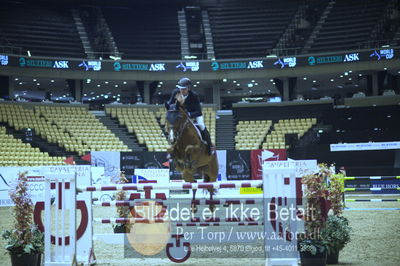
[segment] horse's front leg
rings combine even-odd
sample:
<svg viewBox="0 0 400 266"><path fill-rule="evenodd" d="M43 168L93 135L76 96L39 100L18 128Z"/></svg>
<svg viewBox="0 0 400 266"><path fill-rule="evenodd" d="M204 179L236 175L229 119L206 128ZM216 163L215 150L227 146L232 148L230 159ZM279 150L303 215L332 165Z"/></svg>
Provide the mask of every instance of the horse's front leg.
<svg viewBox="0 0 400 266"><path fill-rule="evenodd" d="M192 213L196 213L197 212L197 208L195 196L197 191L197 189L192 189L193 193L193 195L191 205L191 209Z"/></svg>
<svg viewBox="0 0 400 266"><path fill-rule="evenodd" d="M188 169L186 169L182 172L182 176L185 182L196 183L196 181L194 177L194 173ZM197 212L196 199L196 197L195 199L197 189L192 189L193 194L191 203L191 207L192 213L196 213Z"/></svg>

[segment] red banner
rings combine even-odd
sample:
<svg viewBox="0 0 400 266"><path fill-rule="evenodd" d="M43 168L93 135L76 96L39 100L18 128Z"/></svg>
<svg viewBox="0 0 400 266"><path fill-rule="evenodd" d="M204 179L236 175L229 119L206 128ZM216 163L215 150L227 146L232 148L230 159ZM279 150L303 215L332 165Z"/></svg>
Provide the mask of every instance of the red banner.
<svg viewBox="0 0 400 266"><path fill-rule="evenodd" d="M251 164L251 178L254 180L258 180L262 179L262 165L264 161L272 161L287 160L286 150L284 149L273 149L265 150L260 149L256 150L251 150L250 154L251 160L250 158Z"/></svg>

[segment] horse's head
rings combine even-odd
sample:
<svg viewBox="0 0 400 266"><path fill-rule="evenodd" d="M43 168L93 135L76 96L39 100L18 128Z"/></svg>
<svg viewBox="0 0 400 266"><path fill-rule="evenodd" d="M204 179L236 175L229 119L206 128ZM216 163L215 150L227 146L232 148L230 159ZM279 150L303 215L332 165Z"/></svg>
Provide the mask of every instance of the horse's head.
<svg viewBox="0 0 400 266"><path fill-rule="evenodd" d="M179 107L175 104L171 104L166 114L166 119L168 123L168 125L169 139L170 143L174 143L176 141L179 134L179 131L183 129L183 125L182 124L186 121L187 117L186 113L183 109L182 107Z"/></svg>

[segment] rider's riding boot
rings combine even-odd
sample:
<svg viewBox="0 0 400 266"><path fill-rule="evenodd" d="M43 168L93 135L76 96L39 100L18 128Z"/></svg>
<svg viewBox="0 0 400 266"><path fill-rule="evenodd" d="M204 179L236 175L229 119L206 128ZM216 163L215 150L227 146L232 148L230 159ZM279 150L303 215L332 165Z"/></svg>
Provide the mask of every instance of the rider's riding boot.
<svg viewBox="0 0 400 266"><path fill-rule="evenodd" d="M201 131L202 136L203 140L205 140L207 143L207 151L210 156L212 153L212 148L211 150L212 144L209 132L208 131L206 127L203 131Z"/></svg>

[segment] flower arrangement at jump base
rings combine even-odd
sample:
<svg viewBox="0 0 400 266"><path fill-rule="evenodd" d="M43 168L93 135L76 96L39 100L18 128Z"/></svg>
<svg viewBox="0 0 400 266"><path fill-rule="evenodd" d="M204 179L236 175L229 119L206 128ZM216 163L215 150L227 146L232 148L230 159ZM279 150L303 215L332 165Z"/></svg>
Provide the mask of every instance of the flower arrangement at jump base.
<svg viewBox="0 0 400 266"><path fill-rule="evenodd" d="M327 219L329 207L328 196L328 191L326 183L327 178L329 177L331 173L329 168L324 164L320 164L318 172L313 174L306 175L302 177L302 183L304 186L304 194L306 198L306 206L304 215L305 225L305 230L304 234L299 236L298 244L301 261L302 266L310 265L315 266L326 265L327 248L327 244L321 233L325 227Z"/></svg>
<svg viewBox="0 0 400 266"><path fill-rule="evenodd" d="M344 182L345 178L344 174L340 173L331 175L329 181L329 199L331 203L331 207L333 214L328 215L327 223L325 228L322 232L322 236L327 244L327 249L328 255L327 260L327 264L338 264L339 253L345 246L350 240L350 236L351 228L348 219L342 216L343 212L343 204Z"/></svg>
<svg viewBox="0 0 400 266"><path fill-rule="evenodd" d="M28 185L26 176L27 172L19 173L17 186L8 192L15 205L12 210L14 221L14 229L3 231L2 236L7 242L5 248L8 252L10 254L12 265L40 265L41 255L44 250L44 235L33 222L33 205L28 190Z"/></svg>
<svg viewBox="0 0 400 266"><path fill-rule="evenodd" d="M113 225L114 233L129 233L131 229L132 225L133 224L127 223L123 224L119 224ZM130 210L130 206L117 206L117 213L119 218L128 218L129 216ZM121 190L116 193L115 200L118 201L122 201L126 200L126 191ZM119 179L117 183L119 184L123 184L128 183L128 181L123 171L121 171L120 174Z"/></svg>

